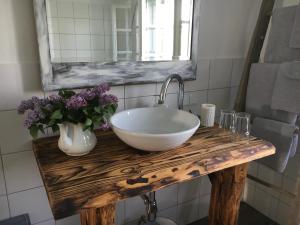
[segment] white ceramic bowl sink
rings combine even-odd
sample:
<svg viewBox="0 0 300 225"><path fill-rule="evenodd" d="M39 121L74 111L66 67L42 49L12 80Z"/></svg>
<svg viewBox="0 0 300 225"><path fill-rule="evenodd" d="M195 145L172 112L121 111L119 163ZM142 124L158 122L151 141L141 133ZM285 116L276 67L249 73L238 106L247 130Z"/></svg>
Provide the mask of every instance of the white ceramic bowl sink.
<svg viewBox="0 0 300 225"><path fill-rule="evenodd" d="M189 139L193 135L200 125L200 120L194 114L180 110L163 107L155 107L151 108L139 108L122 111L112 116L110 120L113 130L120 139L129 145L137 149L148 151L163 151L175 148L181 145Z"/></svg>

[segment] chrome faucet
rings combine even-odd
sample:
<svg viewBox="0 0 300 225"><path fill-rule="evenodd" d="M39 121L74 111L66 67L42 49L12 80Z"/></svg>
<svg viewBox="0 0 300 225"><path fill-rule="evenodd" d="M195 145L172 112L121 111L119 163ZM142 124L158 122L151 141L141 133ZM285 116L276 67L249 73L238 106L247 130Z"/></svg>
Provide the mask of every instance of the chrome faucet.
<svg viewBox="0 0 300 225"><path fill-rule="evenodd" d="M174 79L178 79L177 80L179 84L178 102L177 100L178 107L179 109L183 109L184 91L184 84L183 80L180 75L176 74L171 74L173 75L168 76L166 80L163 83L159 97L158 104L164 104L166 97L167 90L170 82Z"/></svg>

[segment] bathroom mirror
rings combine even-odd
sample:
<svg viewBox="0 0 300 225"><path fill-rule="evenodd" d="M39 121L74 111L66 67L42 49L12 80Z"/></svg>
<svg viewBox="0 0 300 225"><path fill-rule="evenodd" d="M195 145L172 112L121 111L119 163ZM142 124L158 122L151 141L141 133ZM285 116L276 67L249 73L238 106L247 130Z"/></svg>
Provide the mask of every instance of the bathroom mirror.
<svg viewBox="0 0 300 225"><path fill-rule="evenodd" d="M189 0L34 0L35 15L38 38L43 86L45 90L55 90L63 88L76 88L92 86L102 82L107 82L113 85L159 82L164 80L169 74L178 73L186 80L195 79L197 42L198 32L197 12L199 7L197 1Z"/></svg>

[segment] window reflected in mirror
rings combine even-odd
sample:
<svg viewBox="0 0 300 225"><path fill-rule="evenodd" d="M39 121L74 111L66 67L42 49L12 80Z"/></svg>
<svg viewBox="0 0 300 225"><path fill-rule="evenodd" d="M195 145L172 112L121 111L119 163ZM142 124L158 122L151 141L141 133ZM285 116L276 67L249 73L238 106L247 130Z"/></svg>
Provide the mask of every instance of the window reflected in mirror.
<svg viewBox="0 0 300 225"><path fill-rule="evenodd" d="M160 61L183 60L190 60L193 10L193 0L46 0L47 15L51 60L53 63L74 62L101 62L124 61Z"/></svg>

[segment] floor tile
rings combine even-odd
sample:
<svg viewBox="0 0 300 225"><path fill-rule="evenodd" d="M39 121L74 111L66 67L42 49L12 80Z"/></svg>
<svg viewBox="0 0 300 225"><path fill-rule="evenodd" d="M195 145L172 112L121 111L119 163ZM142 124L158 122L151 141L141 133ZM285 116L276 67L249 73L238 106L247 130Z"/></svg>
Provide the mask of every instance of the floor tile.
<svg viewBox="0 0 300 225"><path fill-rule="evenodd" d="M45 189L42 186L41 188L37 188L12 194L8 195L10 209L11 211L11 216L14 216L26 213L28 213L30 217L30 219L33 224L44 221L52 219L53 217L49 204L47 196Z"/></svg>
<svg viewBox="0 0 300 225"><path fill-rule="evenodd" d="M33 151L24 151L26 152L15 153L13 154L3 155L3 159L4 171L6 179L7 191L8 193L12 193L32 188L38 187L43 185L43 184L36 161Z"/></svg>

